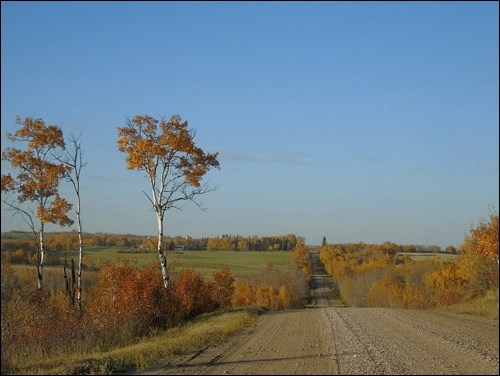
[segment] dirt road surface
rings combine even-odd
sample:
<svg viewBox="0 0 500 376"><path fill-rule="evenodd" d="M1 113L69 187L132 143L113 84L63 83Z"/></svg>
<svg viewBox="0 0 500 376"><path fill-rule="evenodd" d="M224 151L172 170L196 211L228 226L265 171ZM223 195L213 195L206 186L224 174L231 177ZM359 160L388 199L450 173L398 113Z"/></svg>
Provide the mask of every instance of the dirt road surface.
<svg viewBox="0 0 500 376"><path fill-rule="evenodd" d="M321 266L317 254L313 252L313 304L305 309L270 313L260 316L255 327L237 335L227 342L195 353L166 360L164 364L146 370L140 374L185 374L190 375L221 374L255 375L362 374L366 375L387 374L499 374L499 331L498 320L489 320L471 316L425 311L378 308L342 308L330 307L325 292L330 286L331 281Z"/></svg>

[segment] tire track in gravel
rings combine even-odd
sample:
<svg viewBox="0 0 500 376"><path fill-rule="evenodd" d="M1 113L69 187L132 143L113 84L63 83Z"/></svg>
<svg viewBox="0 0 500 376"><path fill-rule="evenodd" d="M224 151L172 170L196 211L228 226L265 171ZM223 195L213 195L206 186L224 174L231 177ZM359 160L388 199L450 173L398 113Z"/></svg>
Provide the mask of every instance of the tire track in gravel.
<svg viewBox="0 0 500 376"><path fill-rule="evenodd" d="M325 310L328 317L331 329L334 334L332 338L335 343L336 352L334 356L337 360L338 364L339 374L391 374L389 365L385 361L383 356L377 351L376 347L371 345L366 339L363 332L350 321L341 315L337 309L331 308Z"/></svg>

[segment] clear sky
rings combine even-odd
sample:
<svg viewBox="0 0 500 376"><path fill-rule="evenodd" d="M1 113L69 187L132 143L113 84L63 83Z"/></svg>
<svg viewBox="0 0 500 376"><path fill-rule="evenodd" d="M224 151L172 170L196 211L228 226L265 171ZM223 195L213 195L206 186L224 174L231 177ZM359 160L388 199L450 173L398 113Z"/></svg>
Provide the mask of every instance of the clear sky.
<svg viewBox="0 0 500 376"><path fill-rule="evenodd" d="M82 217L84 231L155 235L156 219L142 191L150 192L143 173L126 169L124 155L117 150L117 128L139 113L159 118L179 114L196 130L196 141L205 151L220 152L221 169L212 171L204 179L219 189L200 198L206 208L205 213L189 202L182 210L167 213L166 234L197 237L230 234L266 236L293 233L306 238L306 244L319 244L325 235L328 242L348 242L452 245L460 246L471 225L499 210L499 2L42 2L1 2L1 100L2 152L8 145L4 133L16 131L15 116L39 118L61 127L66 135L80 134L87 164L82 173ZM2 209L2 231L26 229L22 221ZM10 170L2 161L2 174ZM70 201L72 190L64 188Z"/></svg>

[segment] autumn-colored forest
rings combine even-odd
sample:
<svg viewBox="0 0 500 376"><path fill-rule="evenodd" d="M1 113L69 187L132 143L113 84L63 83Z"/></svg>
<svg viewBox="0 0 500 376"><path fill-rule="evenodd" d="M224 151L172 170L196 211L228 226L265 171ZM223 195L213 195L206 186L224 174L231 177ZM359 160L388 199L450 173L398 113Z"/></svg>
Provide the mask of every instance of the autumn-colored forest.
<svg viewBox="0 0 500 376"><path fill-rule="evenodd" d="M415 261L410 255L401 255L396 245L389 243L380 245L348 244L335 244L322 246L320 250L320 259L336 284L343 302L352 307L380 307L422 309L428 309L460 303L482 295L492 289L498 290L499 277L498 260L498 215L491 215L489 220L482 220L477 226L471 228L471 234L465 238L458 260L431 259Z"/></svg>

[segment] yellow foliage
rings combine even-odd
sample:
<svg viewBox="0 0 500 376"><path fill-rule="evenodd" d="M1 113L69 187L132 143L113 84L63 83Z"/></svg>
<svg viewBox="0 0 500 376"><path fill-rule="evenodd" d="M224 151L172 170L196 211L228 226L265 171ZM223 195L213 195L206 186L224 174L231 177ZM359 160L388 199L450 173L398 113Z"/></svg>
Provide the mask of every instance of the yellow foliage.
<svg viewBox="0 0 500 376"><path fill-rule="evenodd" d="M291 254L291 259L292 265L303 273L305 277L309 280L311 279L312 269L311 258L310 253L310 249L301 242L298 242L294 250Z"/></svg>
<svg viewBox="0 0 500 376"><path fill-rule="evenodd" d="M434 272L427 277L425 282L428 287L430 287L433 294L435 303L438 305L445 305L454 304L460 301L463 297L467 280L461 276L458 265L453 262L449 262L441 269Z"/></svg>
<svg viewBox="0 0 500 376"><path fill-rule="evenodd" d="M403 294L405 287L405 283L402 276L391 274L387 274L382 278L374 283L367 295L367 301L369 306L387 307L394 308L399 308L403 307Z"/></svg>
<svg viewBox="0 0 500 376"><path fill-rule="evenodd" d="M28 201L35 203L38 217L42 223L56 223L62 226L70 225L74 222L66 215L72 206L65 200L60 198L58 194L58 187L60 182L72 168L51 157L52 152L66 149L62 130L56 125L46 126L42 119L33 119L29 117L23 120L18 117L15 122L22 127L13 134L7 133L8 140L16 142L27 142L27 149L23 150L16 148L8 148L1 155L2 160L9 161L12 167L18 172L16 176L8 175L2 175L1 191L8 191L17 193L17 200L19 204Z"/></svg>
<svg viewBox="0 0 500 376"><path fill-rule="evenodd" d="M466 237L462 246L461 253L458 263L460 276L467 282L467 286L470 297L474 297L483 293L488 289L498 287L499 281L498 261L499 243L499 218L498 214L491 214L489 220L482 219L477 226L471 226L470 235Z"/></svg>
<svg viewBox="0 0 500 376"><path fill-rule="evenodd" d="M287 309L291 308L292 304L292 299L291 295L286 286L281 286L278 292L278 297L280 305L280 308Z"/></svg>
<svg viewBox="0 0 500 376"><path fill-rule="evenodd" d="M235 287L232 298L231 302L234 307L245 306L253 306L256 302L256 297L255 292L251 284L247 282L235 281Z"/></svg>
<svg viewBox="0 0 500 376"><path fill-rule="evenodd" d="M491 214L489 220L481 219L477 226L471 226L470 231L470 236L467 236L462 246L462 253L472 252L493 260L497 259L499 254L499 214Z"/></svg>

